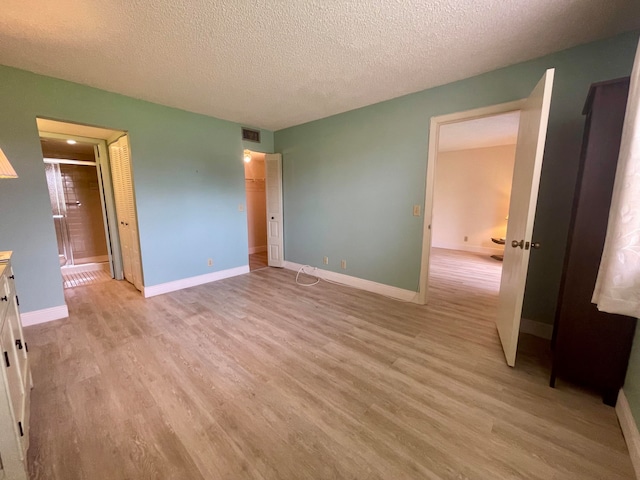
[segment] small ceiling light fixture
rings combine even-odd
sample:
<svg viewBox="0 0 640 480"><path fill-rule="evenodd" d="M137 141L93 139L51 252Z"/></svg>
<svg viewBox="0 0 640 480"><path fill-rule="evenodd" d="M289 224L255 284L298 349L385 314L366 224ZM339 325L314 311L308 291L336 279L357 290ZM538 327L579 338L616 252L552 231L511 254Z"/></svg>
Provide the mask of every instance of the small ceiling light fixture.
<svg viewBox="0 0 640 480"><path fill-rule="evenodd" d="M73 145L77 143L76 141L71 139L67 139L66 142L68 144Z"/></svg>
<svg viewBox="0 0 640 480"><path fill-rule="evenodd" d="M18 178L18 176L8 159L0 148L0 178Z"/></svg>
<svg viewBox="0 0 640 480"><path fill-rule="evenodd" d="M250 163L252 158L251 159L251 154L250 150L244 150L244 156L243 158L245 163Z"/></svg>

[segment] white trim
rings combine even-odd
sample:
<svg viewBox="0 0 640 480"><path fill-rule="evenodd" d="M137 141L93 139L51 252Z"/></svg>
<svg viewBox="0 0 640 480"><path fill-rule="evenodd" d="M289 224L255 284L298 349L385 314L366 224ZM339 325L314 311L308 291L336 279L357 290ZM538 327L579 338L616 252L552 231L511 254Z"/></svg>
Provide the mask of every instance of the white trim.
<svg viewBox="0 0 640 480"><path fill-rule="evenodd" d="M534 336L549 340L552 338L553 330L553 325L537 321L524 318L521 318L520 327L520 332L530 334Z"/></svg>
<svg viewBox="0 0 640 480"><path fill-rule="evenodd" d="M312 269L309 273L322 279L343 284L347 286L378 294L396 299L409 302L416 302L417 296L417 292L411 291L383 284L360 278L347 275L326 270L319 269L315 267L309 267ZM292 262L284 261L284 268L291 270L298 271L304 265Z"/></svg>
<svg viewBox="0 0 640 480"><path fill-rule="evenodd" d="M640 479L640 435L637 424L634 418L623 390L624 389L620 389L615 409L623 434L635 472L637 479Z"/></svg>
<svg viewBox="0 0 640 480"><path fill-rule="evenodd" d="M65 304L58 306L34 311L21 313L21 321L23 326L29 326L49 322L69 317L68 306Z"/></svg>
<svg viewBox="0 0 640 480"><path fill-rule="evenodd" d="M435 167L438 154L439 132L441 125L480 118L513 111L521 110L524 99L510 102L440 116L432 117L430 123L425 193L423 233L420 275L417 303L426 304L427 298L429 263L431 244L431 227L433 216L433 203L435 179Z"/></svg>
<svg viewBox="0 0 640 480"><path fill-rule="evenodd" d="M243 266L234 268L188 278L151 286L144 286L142 291L145 298L163 294L191 287L216 281L244 274L250 272L248 264Z"/></svg>
<svg viewBox="0 0 640 480"><path fill-rule="evenodd" d="M67 159L62 159L43 157L44 163L55 164L79 165L86 166L95 166L98 164L94 161L86 161Z"/></svg>
<svg viewBox="0 0 640 480"><path fill-rule="evenodd" d="M249 254L253 254L258 253L267 252L267 245L262 245L264 246L249 247Z"/></svg>

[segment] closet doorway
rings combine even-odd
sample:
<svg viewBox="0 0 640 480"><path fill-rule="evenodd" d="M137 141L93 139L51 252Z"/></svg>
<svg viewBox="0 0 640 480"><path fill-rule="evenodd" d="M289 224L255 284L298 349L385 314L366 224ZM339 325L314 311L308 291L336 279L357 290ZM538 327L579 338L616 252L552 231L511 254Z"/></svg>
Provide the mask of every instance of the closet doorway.
<svg viewBox="0 0 640 480"><path fill-rule="evenodd" d="M245 187L246 195L246 209L248 233L248 243L249 249L248 254L250 271L257 270L268 266L266 189L265 154L248 150L244 150Z"/></svg>

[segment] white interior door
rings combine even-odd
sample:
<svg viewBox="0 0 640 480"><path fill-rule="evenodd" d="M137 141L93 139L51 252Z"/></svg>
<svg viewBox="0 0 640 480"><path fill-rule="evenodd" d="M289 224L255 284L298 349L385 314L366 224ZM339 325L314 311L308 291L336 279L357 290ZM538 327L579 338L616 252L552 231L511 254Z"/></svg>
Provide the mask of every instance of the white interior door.
<svg viewBox="0 0 640 480"><path fill-rule="evenodd" d="M282 154L265 154L266 189L267 235L268 265L272 267L284 267L283 241L283 205L282 182Z"/></svg>
<svg viewBox="0 0 640 480"><path fill-rule="evenodd" d="M125 279L134 285L138 290L142 290L142 274L137 222L130 156L128 137L125 135L109 146L116 210L122 255L123 270Z"/></svg>
<svg viewBox="0 0 640 480"><path fill-rule="evenodd" d="M545 74L524 103L521 111L513 177L509 214L499 299L499 304L496 322L507 364L514 367L515 362L524 293L532 240L532 235L548 121L554 74L554 69L549 69Z"/></svg>
<svg viewBox="0 0 640 480"><path fill-rule="evenodd" d="M119 139L121 148L122 166L122 179L125 196L124 197L127 220L127 226L129 233L129 245L132 277L131 281L137 289L141 291L143 287L142 280L141 257L137 222L137 218L133 185L130 149L127 134Z"/></svg>
<svg viewBox="0 0 640 480"><path fill-rule="evenodd" d="M124 196L122 174L122 157L120 144L119 141L109 145L109 152L115 203L118 229L122 258L123 274L126 280L131 281L132 276L131 265L131 258L129 242L129 235L126 226L127 221L126 214L126 208L124 202Z"/></svg>

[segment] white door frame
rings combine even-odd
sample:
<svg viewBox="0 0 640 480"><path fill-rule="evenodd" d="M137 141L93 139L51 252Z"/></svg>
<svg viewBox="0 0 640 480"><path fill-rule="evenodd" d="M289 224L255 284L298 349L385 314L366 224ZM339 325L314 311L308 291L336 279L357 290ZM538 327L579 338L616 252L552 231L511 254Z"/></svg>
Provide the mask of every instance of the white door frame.
<svg viewBox="0 0 640 480"><path fill-rule="evenodd" d="M68 134L62 134L43 131L39 131L40 137L64 140L70 139L78 142L92 144L97 150L99 155L95 160L97 170L99 189L101 200L104 225L111 271L113 278L120 280L124 279L123 272L122 261L119 236L117 228L108 228L117 226L115 209L115 205L110 165L106 140L102 139L86 137Z"/></svg>
<svg viewBox="0 0 640 480"><path fill-rule="evenodd" d="M428 299L428 288L429 266L431 247L431 228L433 216L433 208L435 177L440 131L440 127L447 124L476 119L521 110L524 99L519 100L440 116L432 117L430 122L429 139L425 192L423 234L419 287L415 302L419 304L426 304Z"/></svg>

